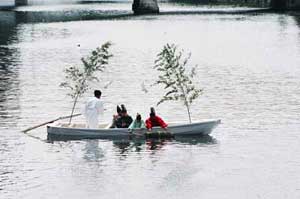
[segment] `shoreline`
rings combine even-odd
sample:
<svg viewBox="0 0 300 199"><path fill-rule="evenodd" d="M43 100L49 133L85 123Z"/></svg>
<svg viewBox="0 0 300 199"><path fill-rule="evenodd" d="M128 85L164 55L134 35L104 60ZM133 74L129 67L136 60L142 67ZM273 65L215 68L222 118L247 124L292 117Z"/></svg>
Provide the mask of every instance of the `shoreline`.
<svg viewBox="0 0 300 199"><path fill-rule="evenodd" d="M62 22L78 21L99 20L114 20L119 19L138 18L144 16L148 17L174 15L240 15L249 14L254 15L258 14L281 13L287 13L285 12L280 12L276 10L268 8L261 8L263 9L235 10L189 10L163 11L158 14L138 15L134 14L133 11L129 10L114 11L108 12L104 10L78 10L74 12L70 11L29 11L7 10L0 10L0 16L2 12L3 13L16 16L18 20L18 23L39 23Z"/></svg>

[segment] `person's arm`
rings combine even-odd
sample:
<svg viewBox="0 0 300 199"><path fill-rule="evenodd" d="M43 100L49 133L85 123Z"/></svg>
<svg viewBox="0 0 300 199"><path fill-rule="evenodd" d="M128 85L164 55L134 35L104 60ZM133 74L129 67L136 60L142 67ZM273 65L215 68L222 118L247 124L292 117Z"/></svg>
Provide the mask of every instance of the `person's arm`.
<svg viewBox="0 0 300 199"><path fill-rule="evenodd" d="M134 121L131 116L130 116L128 120L129 125L130 124L134 122Z"/></svg>
<svg viewBox="0 0 300 199"><path fill-rule="evenodd" d="M122 128L122 118L121 117L119 118L115 121L115 124L116 128Z"/></svg>
<svg viewBox="0 0 300 199"><path fill-rule="evenodd" d="M132 117L128 116L129 117L125 117L122 122L122 127L124 128L128 128L131 124L133 121Z"/></svg>
<svg viewBox="0 0 300 199"><path fill-rule="evenodd" d="M99 100L96 105L96 107L98 114L103 114L104 113L104 109L103 102Z"/></svg>
<svg viewBox="0 0 300 199"><path fill-rule="evenodd" d="M161 127L165 129L166 129L168 125L163 121L163 119L157 116L157 120L160 126Z"/></svg>
<svg viewBox="0 0 300 199"><path fill-rule="evenodd" d="M146 123L146 128L148 129L152 129L152 124L149 118L148 120L147 118Z"/></svg>
<svg viewBox="0 0 300 199"><path fill-rule="evenodd" d="M141 121L141 127L139 128L145 129L146 127L145 128L145 123L142 119Z"/></svg>
<svg viewBox="0 0 300 199"><path fill-rule="evenodd" d="M130 130L134 129L135 127L135 121L133 121L128 128Z"/></svg>

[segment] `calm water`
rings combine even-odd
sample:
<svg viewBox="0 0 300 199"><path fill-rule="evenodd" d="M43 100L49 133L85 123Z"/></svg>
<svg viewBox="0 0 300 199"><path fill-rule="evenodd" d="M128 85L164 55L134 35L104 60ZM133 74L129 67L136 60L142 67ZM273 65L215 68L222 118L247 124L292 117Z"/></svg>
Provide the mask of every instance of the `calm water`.
<svg viewBox="0 0 300 199"><path fill-rule="evenodd" d="M238 198L291 199L300 198L300 55L300 17L294 14L261 14L253 15L241 14L237 15L227 14L196 14L182 15L179 11L200 11L210 9L237 9L233 8L164 4L160 6L162 11L178 11L178 14L155 16L130 16L131 3L115 3L111 4L73 5L71 10L68 6L35 6L19 8L17 12L0 12L0 198L72 198L76 199L85 198L128 198L132 199L151 198L184 198L227 199ZM208 137L171 140L137 140L133 141L87 140L47 143L46 138L46 127L32 131L29 136L21 133L20 130L64 115L68 115L71 107L71 100L65 96L67 92L58 86L63 80L63 69L72 64L80 64L80 58L105 41L110 41L114 43L111 50L114 56L107 71L101 75L102 81L91 87L103 89L106 111L102 121L109 121L117 103L125 103L130 113L140 112L146 118L149 107L155 105L162 93L162 89L146 87L151 91L147 93L142 92L141 82L147 86L153 82L157 75L152 69L154 58L165 43L175 43L192 54L191 64L198 64L197 84L206 91L194 104L192 113L194 120L213 118L222 118L222 124ZM184 107L176 103L165 103L156 110L168 121L188 120ZM78 20L82 15L101 20ZM108 88L103 88L108 82L112 82Z"/></svg>

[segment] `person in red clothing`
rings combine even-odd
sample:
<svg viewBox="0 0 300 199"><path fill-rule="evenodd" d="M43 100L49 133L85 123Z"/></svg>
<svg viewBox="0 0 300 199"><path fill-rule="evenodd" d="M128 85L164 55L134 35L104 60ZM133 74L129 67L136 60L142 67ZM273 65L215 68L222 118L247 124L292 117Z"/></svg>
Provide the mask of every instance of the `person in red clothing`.
<svg viewBox="0 0 300 199"><path fill-rule="evenodd" d="M150 110L150 116L146 121L146 128L150 130L154 127L156 126L160 126L161 128L166 129L168 125L163 121L163 119L156 115L155 111L153 107L151 107Z"/></svg>

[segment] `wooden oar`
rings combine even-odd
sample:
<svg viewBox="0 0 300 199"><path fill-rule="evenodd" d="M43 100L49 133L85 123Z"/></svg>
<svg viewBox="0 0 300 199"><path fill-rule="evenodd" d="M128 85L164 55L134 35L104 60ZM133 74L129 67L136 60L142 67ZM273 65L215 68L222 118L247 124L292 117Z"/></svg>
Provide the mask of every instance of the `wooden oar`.
<svg viewBox="0 0 300 199"><path fill-rule="evenodd" d="M46 122L43 123L32 127L28 128L24 130L21 131L24 133L25 133L29 131L45 125L52 123L59 120L71 118L69 117L76 117L81 115L83 114L78 113L80 114L76 114L67 116L59 117L50 121Z"/></svg>

